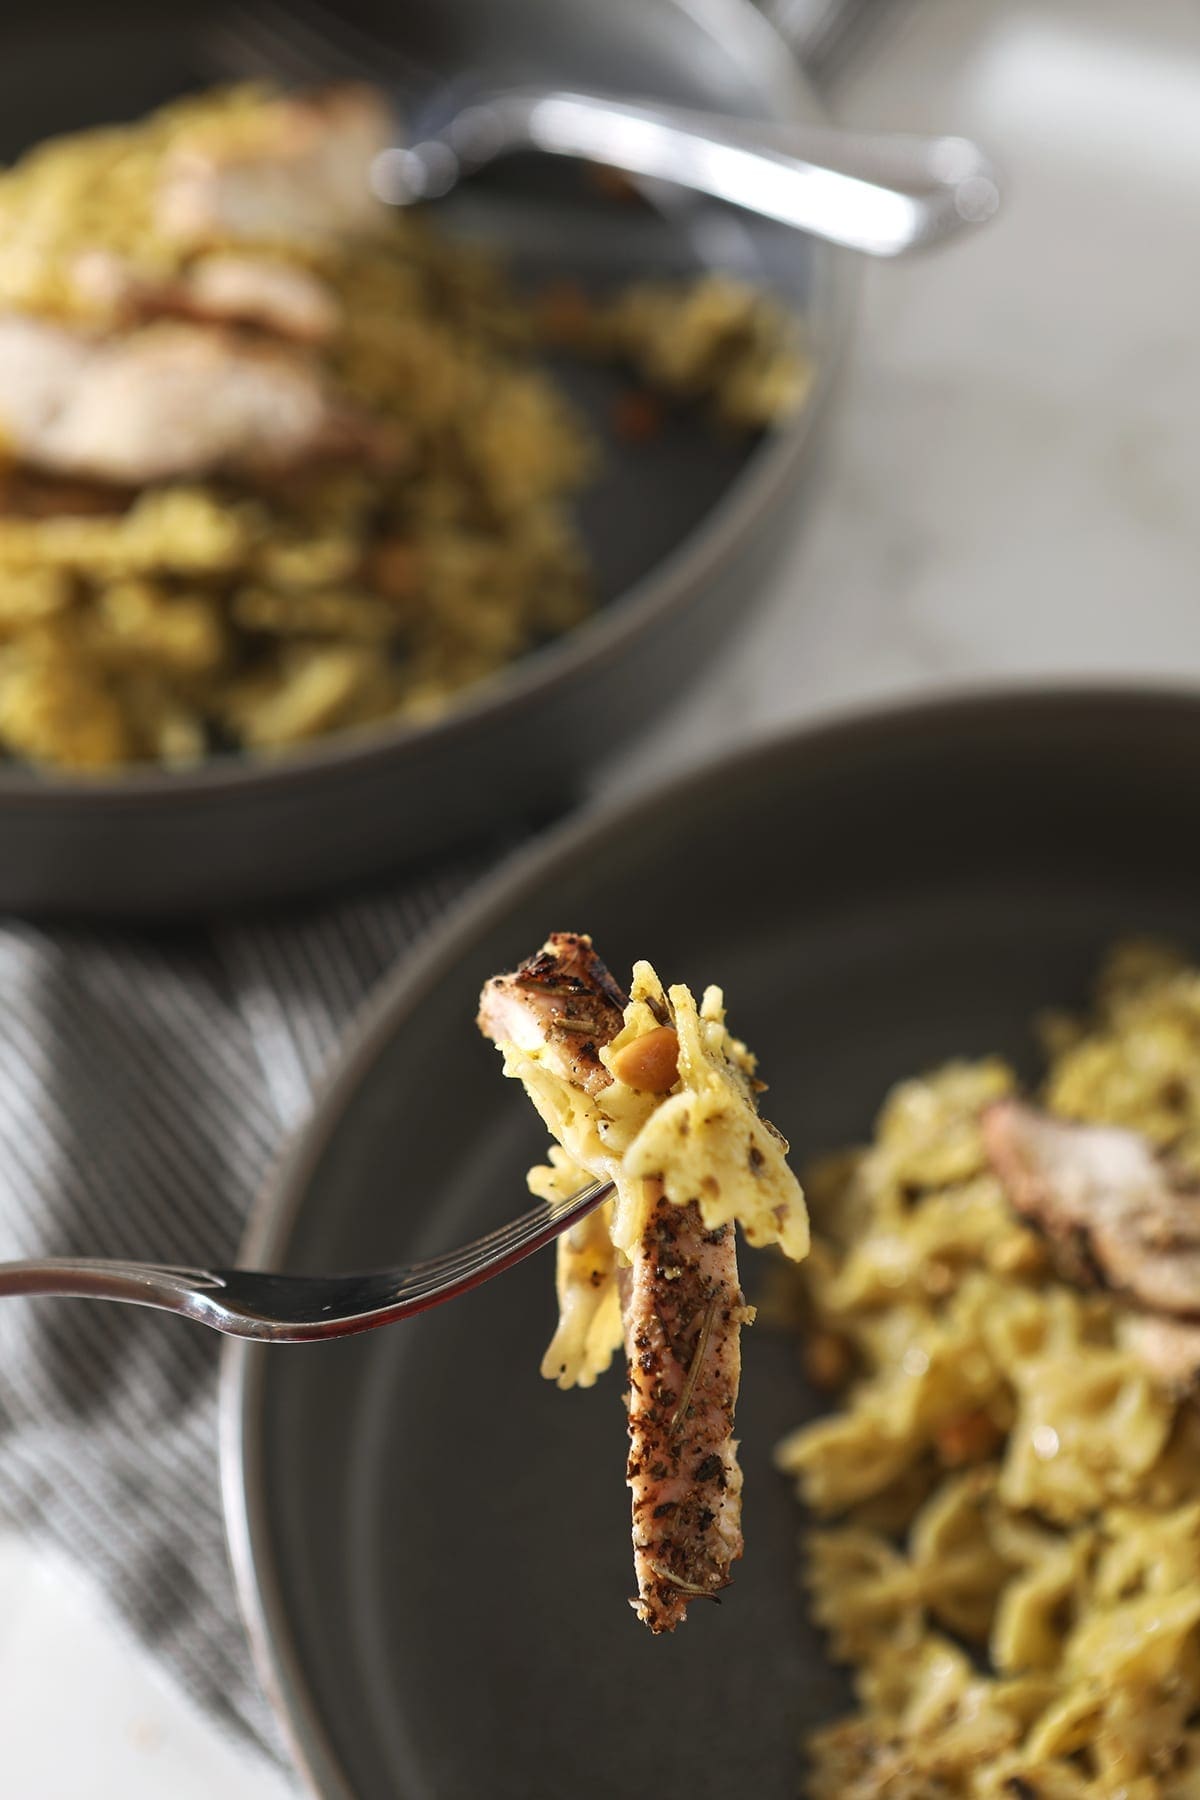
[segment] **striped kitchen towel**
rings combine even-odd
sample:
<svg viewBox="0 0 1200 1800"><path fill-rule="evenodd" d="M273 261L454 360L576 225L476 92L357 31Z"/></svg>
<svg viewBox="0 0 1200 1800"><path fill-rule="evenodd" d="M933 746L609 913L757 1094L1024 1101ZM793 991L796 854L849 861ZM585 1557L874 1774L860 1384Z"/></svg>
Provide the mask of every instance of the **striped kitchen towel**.
<svg viewBox="0 0 1200 1800"><path fill-rule="evenodd" d="M0 1259L86 1254L196 1262L233 1262L251 1201L287 1134L299 1123L342 1031L379 975L414 946L485 864L463 860L395 890L299 917L169 936L51 929L13 922L0 927ZM9 1300L0 1305L0 1521L44 1535L91 1572L141 1637L174 1669L201 1704L278 1755L282 1753L240 1626L226 1557L215 1459L218 1337L177 1320L145 1311L81 1303Z"/></svg>

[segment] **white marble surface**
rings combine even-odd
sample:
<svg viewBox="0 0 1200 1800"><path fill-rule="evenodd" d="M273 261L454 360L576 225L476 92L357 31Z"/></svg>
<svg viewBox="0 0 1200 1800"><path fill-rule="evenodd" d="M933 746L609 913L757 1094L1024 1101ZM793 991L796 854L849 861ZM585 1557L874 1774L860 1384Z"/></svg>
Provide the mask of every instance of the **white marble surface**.
<svg viewBox="0 0 1200 1800"><path fill-rule="evenodd" d="M618 779L627 782L814 711L999 678L1156 675L1185 680L1200 674L1200 246L1193 219L1200 186L1200 12L1187 0L1047 0L1025 6L980 0L920 0L890 27L836 96L840 115L856 124L968 131L986 141L1008 176L1004 217L978 236L919 262L867 269L856 343L812 499L761 619L700 691ZM78 1576L16 1541L0 1539L0 1685L6 1792L30 1800L182 1800L218 1793L227 1800L282 1800L292 1789L259 1759L220 1736L121 1632Z"/></svg>

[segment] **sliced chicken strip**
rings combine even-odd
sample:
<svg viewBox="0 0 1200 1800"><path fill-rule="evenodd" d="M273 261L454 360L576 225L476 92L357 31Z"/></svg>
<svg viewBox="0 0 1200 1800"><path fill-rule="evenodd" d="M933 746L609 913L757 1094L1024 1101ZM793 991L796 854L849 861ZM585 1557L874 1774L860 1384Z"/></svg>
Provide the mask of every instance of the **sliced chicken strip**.
<svg viewBox="0 0 1200 1800"><path fill-rule="evenodd" d="M387 214L370 187L370 170L376 156L395 142L395 123L379 93L367 85L342 85L305 95L268 99L252 112L233 111L227 119L207 123L177 141L165 157L157 198L157 226L164 235L179 243L202 244L231 238L272 242L312 241L370 229Z"/></svg>
<svg viewBox="0 0 1200 1800"><path fill-rule="evenodd" d="M692 1599L713 1597L729 1583L731 1565L743 1552L740 1518L741 1475L732 1433L740 1373L740 1326L752 1316L740 1291L733 1226L706 1232L697 1207L666 1201L659 1185L631 1266L618 1274L629 1375L629 1456L626 1476L631 1489L638 1616L656 1633L675 1629ZM563 1079L593 1096L603 1093L614 1080L598 1054L621 1030L626 997L585 936L557 933L513 974L493 978L482 991L480 1029L499 1043L543 1051Z"/></svg>
<svg viewBox="0 0 1200 1800"><path fill-rule="evenodd" d="M308 270L281 261L231 254L208 254L189 268L185 284L187 299L196 318L248 323L303 342L324 342L336 331L342 313L337 299L324 282Z"/></svg>
<svg viewBox="0 0 1200 1800"><path fill-rule="evenodd" d="M305 268L264 255L221 253L206 254L176 276L156 281L143 274L129 261L101 248L82 253L71 267L76 292L88 308L124 323L166 316L207 322L249 325L297 342L314 344L327 341L336 331L341 315L336 297L316 274Z"/></svg>
<svg viewBox="0 0 1200 1800"><path fill-rule="evenodd" d="M1173 1183L1166 1167L1140 1135L1123 1129L1065 1122L1017 1100L1003 1100L985 1111L982 1130L989 1158L1016 1210L1039 1226L1051 1240L1067 1273L1077 1279L1099 1279L1157 1313L1200 1316L1200 1192Z"/></svg>
<svg viewBox="0 0 1200 1800"><path fill-rule="evenodd" d="M316 367L304 358L218 332L181 324L160 324L122 337L96 338L27 316L0 317L0 439L13 459L50 472L130 485L215 471L280 471L327 458L364 453L386 458L396 453L382 427L333 393Z"/></svg>
<svg viewBox="0 0 1200 1800"><path fill-rule="evenodd" d="M628 1482L633 1494L633 1535L638 1594L634 1609L654 1633L673 1630L684 1617L691 1599L713 1597L730 1582L732 1565L744 1553L740 1518L742 1477L732 1432L740 1375L740 1326L752 1318L739 1286L733 1226L706 1232L694 1203L681 1207L661 1198L653 1211L635 1262L620 1278L630 1383Z"/></svg>
<svg viewBox="0 0 1200 1800"><path fill-rule="evenodd" d="M563 1079L594 1095L609 1085L613 1079L599 1059L598 1050L613 1039L622 1028L626 996L592 946L589 936L554 932L540 951L522 963L515 972L491 979L482 992L478 1022L480 1030L497 1044L511 1043L528 1050L543 1048L550 1063Z"/></svg>

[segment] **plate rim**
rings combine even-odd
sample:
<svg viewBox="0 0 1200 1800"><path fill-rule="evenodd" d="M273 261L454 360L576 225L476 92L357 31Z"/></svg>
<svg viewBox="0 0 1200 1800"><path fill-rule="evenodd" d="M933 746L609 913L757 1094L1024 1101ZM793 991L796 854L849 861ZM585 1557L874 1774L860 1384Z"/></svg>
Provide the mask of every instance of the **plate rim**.
<svg viewBox="0 0 1200 1800"><path fill-rule="evenodd" d="M1200 686L1181 678L1097 680L1087 675L1030 682L967 682L930 694L836 707L677 772L640 790L593 803L530 841L482 879L382 977L341 1039L302 1126L288 1136L251 1206L238 1260L256 1267L273 1262L287 1244L312 1175L361 1080L414 1005L439 983L477 937L565 863L601 849L612 837L666 807L755 772L766 781L775 767L855 743L939 731L989 715L1035 716L1117 709L1132 716L1169 706L1200 726ZM225 1533L237 1598L257 1673L298 1773L316 1800L358 1800L326 1731L290 1635L268 1525L260 1418L267 1358L273 1347L230 1338L223 1340L219 1385L219 1458Z"/></svg>

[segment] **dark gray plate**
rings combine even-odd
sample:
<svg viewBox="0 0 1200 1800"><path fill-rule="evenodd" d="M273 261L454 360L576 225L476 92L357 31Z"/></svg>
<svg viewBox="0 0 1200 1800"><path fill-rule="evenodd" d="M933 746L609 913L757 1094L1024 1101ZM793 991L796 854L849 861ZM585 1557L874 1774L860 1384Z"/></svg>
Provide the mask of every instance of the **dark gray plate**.
<svg viewBox="0 0 1200 1800"><path fill-rule="evenodd" d="M890 1082L945 1056L1002 1050L1031 1063L1029 1016L1043 1004L1080 1001L1099 952L1116 934L1147 929L1200 937L1200 701L1182 694L1063 693L985 698L874 716L812 731L732 760L623 811L570 827L501 878L385 990L279 1183L258 1210L246 1259L312 1270L385 1263L469 1237L513 1212L543 1135L472 1023L479 984L559 927L590 930L618 971L647 954L669 978L725 984L735 1025L760 1053L775 1118L800 1158L863 1133ZM731 1593L668 1640L654 1641L633 1621L619 1374L589 1392L559 1394L536 1374L555 1310L547 1255L438 1313L352 1342L295 1352L232 1348L226 1374L226 1477L231 1540L259 1661L314 1790L332 1800L404 1800L754 1794L772 1800L795 1793L799 1730L843 1700L796 1602L794 1505L769 1460L776 1436L810 1411L792 1346L759 1327L747 1335L740 1425L746 1474L747 1554Z"/></svg>
<svg viewBox="0 0 1200 1800"><path fill-rule="evenodd" d="M580 507L580 529L596 570L598 612L581 628L531 654L428 727L380 727L327 739L277 762L221 757L193 772L136 771L115 780L44 779L0 763L0 909L152 916L198 913L338 886L562 806L586 769L661 712L740 621L793 517L810 431L828 391L846 318L850 264L802 235L710 204L660 196L643 208L603 201L576 167L523 161L465 188L437 211L446 228L498 242L527 277L573 276L594 289L635 277L728 268L777 291L807 319L817 374L801 416L757 441L729 440L681 412L653 445L615 447ZM821 116L786 47L749 0L605 0L602 6L565 5L559 0L332 0L423 68L419 83L476 77L655 94L712 109L784 120ZM97 7L84 0L48 0L0 23L0 157L45 134L136 114L186 88L263 70L245 54L245 20L256 0L214 6L199 0ZM560 369L578 406L604 431L621 378L611 372Z"/></svg>

